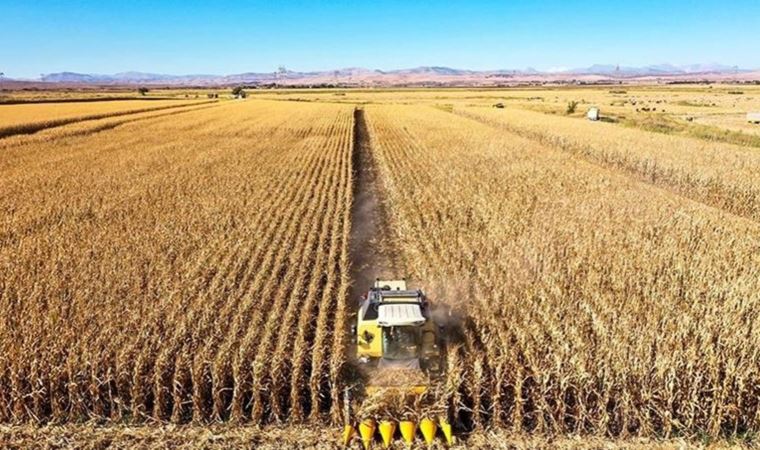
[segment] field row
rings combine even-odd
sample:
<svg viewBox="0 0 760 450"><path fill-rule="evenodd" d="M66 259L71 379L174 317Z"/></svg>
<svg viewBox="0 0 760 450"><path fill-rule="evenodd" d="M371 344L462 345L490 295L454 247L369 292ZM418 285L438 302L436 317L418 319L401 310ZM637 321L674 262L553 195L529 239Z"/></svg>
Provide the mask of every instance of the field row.
<svg viewBox="0 0 760 450"><path fill-rule="evenodd" d="M97 119L78 121L58 126L43 129L31 134L17 134L0 139L0 150L6 155L13 155L0 161L0 165L12 164L10 160L23 156L18 151L13 151L14 148L24 148L24 157L31 161L39 157L39 152L46 153L50 147L42 144L46 143L54 145L58 142L63 142L63 138L78 136L84 136L111 130L126 124L134 124L149 119L176 116L189 112L219 107L226 108L230 105L220 105L214 103L166 108L160 108L143 112L124 114Z"/></svg>
<svg viewBox="0 0 760 450"><path fill-rule="evenodd" d="M102 133L7 148L0 178L0 273L0 421L76 421L84 418L189 420L232 419L261 421L331 412L333 386L344 358L341 325L346 323L345 296L351 176L352 108L324 106L293 108L286 105L258 103L228 106L145 120Z"/></svg>
<svg viewBox="0 0 760 450"><path fill-rule="evenodd" d="M152 101L130 100L128 101L115 101L68 103L34 104L0 105L0 138L21 134L31 134L42 130L80 122L161 110L179 108L195 105L214 103L214 101L186 101L182 102L173 100Z"/></svg>
<svg viewBox="0 0 760 450"><path fill-rule="evenodd" d="M574 119L521 110L468 107L455 109L457 113L543 143L615 169L620 169L647 183L659 186L704 203L760 222L760 151L754 148L630 129L618 125Z"/></svg>
<svg viewBox="0 0 760 450"><path fill-rule="evenodd" d="M474 426L492 424L519 432L666 435L698 433L713 435L759 429L760 360L757 351L760 335L754 326L760 308L760 225L679 197L517 135L428 107L370 107L366 108L373 144L384 179L398 242L411 276L423 282L435 298L465 310L461 341L450 349L446 398L455 417Z"/></svg>

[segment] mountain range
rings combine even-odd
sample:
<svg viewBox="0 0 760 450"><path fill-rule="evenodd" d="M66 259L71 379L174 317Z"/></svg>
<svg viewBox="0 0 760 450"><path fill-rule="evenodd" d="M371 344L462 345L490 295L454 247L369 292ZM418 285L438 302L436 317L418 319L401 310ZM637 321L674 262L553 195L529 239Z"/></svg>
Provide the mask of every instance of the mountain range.
<svg viewBox="0 0 760 450"><path fill-rule="evenodd" d="M699 64L680 66L665 64L636 67L623 67L615 65L596 64L589 67L570 69L563 68L541 71L535 69L478 71L438 66L429 66L385 71L360 68L347 68L332 70L304 72L281 69L275 72L251 72L229 75L198 74L182 75L173 75L137 72L125 72L109 75L66 72L46 74L35 80L15 80L34 83L76 85L140 85L163 86L215 86L246 85L344 85L375 86L432 85L497 85L526 82L574 82L639 81L668 80L677 81L711 80L716 81L749 81L760 80L760 71L754 71L718 64ZM0 82L13 81L8 78L0 78Z"/></svg>

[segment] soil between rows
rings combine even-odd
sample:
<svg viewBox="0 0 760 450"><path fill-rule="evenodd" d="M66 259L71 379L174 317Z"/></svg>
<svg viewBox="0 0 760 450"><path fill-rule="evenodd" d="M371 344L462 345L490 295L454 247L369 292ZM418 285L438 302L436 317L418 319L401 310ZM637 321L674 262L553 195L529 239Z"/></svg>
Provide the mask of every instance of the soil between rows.
<svg viewBox="0 0 760 450"><path fill-rule="evenodd" d="M349 248L351 263L350 273L352 284L349 293L352 304L358 305L359 299L373 284L376 278L394 279L402 276L398 262L399 257L394 246L388 214L382 199L382 188L378 166L372 151L370 137L363 109L357 108L354 112L354 137L352 163L354 170L354 199L352 207L352 221Z"/></svg>

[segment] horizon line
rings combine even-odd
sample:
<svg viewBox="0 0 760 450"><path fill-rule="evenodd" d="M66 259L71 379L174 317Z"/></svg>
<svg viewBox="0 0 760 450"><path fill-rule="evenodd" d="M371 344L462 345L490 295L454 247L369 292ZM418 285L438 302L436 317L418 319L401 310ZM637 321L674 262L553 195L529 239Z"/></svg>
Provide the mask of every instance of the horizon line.
<svg viewBox="0 0 760 450"><path fill-rule="evenodd" d="M587 66L538 68L531 66L515 68L475 69L443 65L423 65L408 67L400 67L388 69L349 65L336 68L306 70L290 69L283 65L274 70L264 71L251 70L228 73L199 72L185 73L137 70L133 69L113 72L96 72L72 70L64 70L42 73L35 77L23 76L11 76L6 71L1 78L12 80L27 81L33 80L37 81L46 76L62 74L70 74L94 76L114 76L126 74L158 75L176 77L203 76L224 77L247 74L306 73L324 73L357 69L385 73L419 69L444 69L480 73L503 72L535 72L543 74L558 74L586 70L592 70L596 67L615 67L621 70L633 70L652 69L661 66L669 66L675 69L685 69L695 66L720 66L724 72L733 70L747 72L760 71L760 68L711 62L709 63L694 63L684 64L658 63L642 65L627 65L604 63L595 63Z"/></svg>

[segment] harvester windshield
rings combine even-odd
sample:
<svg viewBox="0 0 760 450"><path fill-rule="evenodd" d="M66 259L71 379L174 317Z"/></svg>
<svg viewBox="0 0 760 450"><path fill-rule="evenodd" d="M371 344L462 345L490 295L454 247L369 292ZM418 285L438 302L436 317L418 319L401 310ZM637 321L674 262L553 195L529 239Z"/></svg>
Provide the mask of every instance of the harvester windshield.
<svg viewBox="0 0 760 450"><path fill-rule="evenodd" d="M419 328L414 326L396 326L394 327L384 327L382 330L383 356L385 359L396 360L402 360L418 358L418 350L420 342L420 335Z"/></svg>

